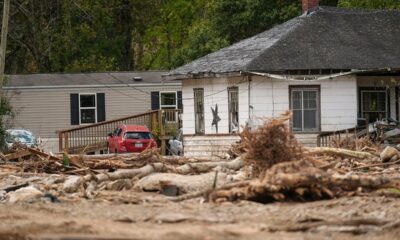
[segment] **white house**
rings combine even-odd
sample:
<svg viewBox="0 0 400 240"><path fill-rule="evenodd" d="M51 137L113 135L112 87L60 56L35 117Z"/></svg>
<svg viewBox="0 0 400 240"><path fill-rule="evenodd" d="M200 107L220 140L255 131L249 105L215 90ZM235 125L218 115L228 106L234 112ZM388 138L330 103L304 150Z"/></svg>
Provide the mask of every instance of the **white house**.
<svg viewBox="0 0 400 240"><path fill-rule="evenodd" d="M182 80L183 118L183 126L185 154L208 154L222 151L238 138L237 133L241 125L257 126L263 117L275 117L290 108L293 112L291 127L301 142L311 145L316 145L318 133L354 128L361 118L368 122L387 117L399 119L398 93L400 77L400 12L392 10L353 10L318 6L317 0L303 0L304 14L281 25L196 60L169 73L165 78Z"/></svg>

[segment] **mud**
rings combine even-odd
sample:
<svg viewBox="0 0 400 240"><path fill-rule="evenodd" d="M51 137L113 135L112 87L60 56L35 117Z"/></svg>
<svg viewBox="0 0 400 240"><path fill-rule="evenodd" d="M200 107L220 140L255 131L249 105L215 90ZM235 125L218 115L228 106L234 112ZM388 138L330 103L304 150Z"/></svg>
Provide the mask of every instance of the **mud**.
<svg viewBox="0 0 400 240"><path fill-rule="evenodd" d="M14 204L6 203L0 204L0 239L155 239L366 239L397 239L400 235L400 228L398 222L400 218L400 202L398 198L375 196L360 196L321 201L302 203L284 203L262 204L245 201L237 203L204 203L199 198L178 203L169 202L158 194L126 191L122 192L110 192L93 200L74 200L57 203L42 200L31 203L20 203Z"/></svg>

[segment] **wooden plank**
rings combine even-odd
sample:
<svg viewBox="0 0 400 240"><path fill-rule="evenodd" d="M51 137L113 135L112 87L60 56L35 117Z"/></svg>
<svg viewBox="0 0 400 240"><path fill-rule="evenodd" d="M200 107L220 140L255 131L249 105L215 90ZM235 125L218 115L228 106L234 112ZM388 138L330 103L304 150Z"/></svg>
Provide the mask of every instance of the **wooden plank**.
<svg viewBox="0 0 400 240"><path fill-rule="evenodd" d="M32 148L27 148L26 150L31 154L33 154L41 156L51 160L57 161L61 161L62 160L56 157L40 151Z"/></svg>
<svg viewBox="0 0 400 240"><path fill-rule="evenodd" d="M20 150L20 151L13 153L12 153L5 155L5 159L8 161L15 160L15 159L19 159L19 158L28 156L32 154L30 151L26 150Z"/></svg>

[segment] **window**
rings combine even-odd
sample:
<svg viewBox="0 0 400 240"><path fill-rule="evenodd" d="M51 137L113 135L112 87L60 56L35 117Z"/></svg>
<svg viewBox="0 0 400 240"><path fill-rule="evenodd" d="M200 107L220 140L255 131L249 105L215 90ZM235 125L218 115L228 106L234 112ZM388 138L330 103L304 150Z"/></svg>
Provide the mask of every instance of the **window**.
<svg viewBox="0 0 400 240"><path fill-rule="evenodd" d="M151 139L151 134L148 132L126 132L124 135L124 139Z"/></svg>
<svg viewBox="0 0 400 240"><path fill-rule="evenodd" d="M228 88L228 93L229 121L229 132L231 133L238 132L239 130L239 126L238 107L238 88L236 87L230 87L232 88Z"/></svg>
<svg viewBox="0 0 400 240"><path fill-rule="evenodd" d="M88 124L94 123L101 122L106 120L105 103L105 93L87 94L72 93L70 96L71 118L71 125Z"/></svg>
<svg viewBox="0 0 400 240"><path fill-rule="evenodd" d="M176 92L160 92L160 109L177 109L177 96ZM165 120L168 122L175 122L177 118L177 112L170 112L166 111L165 114Z"/></svg>
<svg viewBox="0 0 400 240"><path fill-rule="evenodd" d="M292 127L293 131L319 131L319 88L315 87L291 87L291 108L293 113L292 122Z"/></svg>
<svg viewBox="0 0 400 240"><path fill-rule="evenodd" d="M80 118L80 124L85 124L96 123L96 95L94 94L80 94L79 102L80 110L79 108Z"/></svg>
<svg viewBox="0 0 400 240"><path fill-rule="evenodd" d="M166 109L174 109L178 108L179 109L183 109L182 100L182 91L172 92L164 92L152 91L151 94L151 109L153 110Z"/></svg>
<svg viewBox="0 0 400 240"><path fill-rule="evenodd" d="M176 109L177 107L177 99L176 92L160 92L160 109Z"/></svg>
<svg viewBox="0 0 400 240"><path fill-rule="evenodd" d="M387 116L388 95L386 90L361 90L361 114L363 118L365 118L368 123L374 122L383 118L386 118Z"/></svg>
<svg viewBox="0 0 400 240"><path fill-rule="evenodd" d="M194 101L195 121L195 133L198 134L203 134L205 133L204 122L204 90L202 89L194 89Z"/></svg>

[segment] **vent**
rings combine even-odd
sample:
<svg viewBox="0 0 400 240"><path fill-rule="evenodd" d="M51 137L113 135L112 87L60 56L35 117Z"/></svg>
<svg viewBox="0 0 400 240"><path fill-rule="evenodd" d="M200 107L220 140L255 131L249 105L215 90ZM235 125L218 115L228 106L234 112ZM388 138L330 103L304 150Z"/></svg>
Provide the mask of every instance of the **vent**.
<svg viewBox="0 0 400 240"><path fill-rule="evenodd" d="M135 77L132 79L136 82L140 82L143 81L142 77Z"/></svg>

